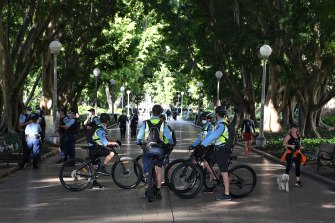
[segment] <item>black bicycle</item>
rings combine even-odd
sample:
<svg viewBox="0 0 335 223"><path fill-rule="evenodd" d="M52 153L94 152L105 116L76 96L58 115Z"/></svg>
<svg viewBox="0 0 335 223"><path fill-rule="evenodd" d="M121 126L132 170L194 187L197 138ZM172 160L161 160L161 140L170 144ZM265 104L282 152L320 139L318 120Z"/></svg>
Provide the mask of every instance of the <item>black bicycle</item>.
<svg viewBox="0 0 335 223"><path fill-rule="evenodd" d="M149 161L150 165L149 166L149 170L146 181L147 185L147 196L148 202L152 202L154 197L155 196L157 192L156 177L156 171L155 167L156 165L157 159L154 155L154 157L150 157Z"/></svg>
<svg viewBox="0 0 335 223"><path fill-rule="evenodd" d="M210 172L200 164L205 160L210 164L211 162L208 156L211 150L207 150L200 156L194 156L193 155L194 159L189 159L184 162L176 167L172 173L171 182L174 193L179 197L185 199L189 199L195 197L201 190L203 185L208 189L213 189L218 186L224 187L224 183L217 164L209 165L211 171ZM241 198L246 196L250 194L254 189L256 185L257 179L255 171L249 166L244 164L240 164L230 168L228 171L228 174L230 182L230 193L232 197L237 198ZM230 156L229 166L232 162L232 160L236 160L238 158L235 156Z"/></svg>
<svg viewBox="0 0 335 223"><path fill-rule="evenodd" d="M76 158L67 161L64 163L62 165L59 172L59 178L62 185L67 189L71 191L81 191L85 189L92 184L94 180L102 175L98 174L92 164L92 160L86 161L82 159ZM124 189L131 189L136 187L141 181L142 169L139 163L135 160L130 157L122 156L120 154L120 146L108 148L115 153L116 160L112 166L111 173L112 178L116 185ZM97 158L97 160L101 159Z"/></svg>
<svg viewBox="0 0 335 223"><path fill-rule="evenodd" d="M171 173L173 173L169 170L171 170L171 165L169 164L175 164L175 160L170 163L170 155L173 149L173 147L166 149L166 153L164 155L163 165L164 169L164 181L166 184L166 185L170 187L170 181ZM138 156L137 156L135 160L139 163L143 170L143 164L142 157L143 159L143 154L142 154ZM142 177L142 182L145 183L145 179L146 178ZM184 161L184 159L179 159L182 160Z"/></svg>

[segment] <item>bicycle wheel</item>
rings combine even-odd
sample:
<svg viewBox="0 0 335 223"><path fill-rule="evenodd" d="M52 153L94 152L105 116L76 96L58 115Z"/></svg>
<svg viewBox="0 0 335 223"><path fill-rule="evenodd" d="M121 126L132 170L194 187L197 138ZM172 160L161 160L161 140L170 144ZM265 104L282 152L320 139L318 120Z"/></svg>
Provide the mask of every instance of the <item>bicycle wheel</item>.
<svg viewBox="0 0 335 223"><path fill-rule="evenodd" d="M59 178L62 185L67 189L71 191L79 191L83 190L89 186L93 178L93 172L91 168L84 160L76 158L77 159L73 159L69 160L62 164L61 168L59 172Z"/></svg>
<svg viewBox="0 0 335 223"><path fill-rule="evenodd" d="M214 176L211 177L210 175L211 175L209 171L205 168L204 169L203 173L204 183L204 187L209 190L213 190L218 184L218 183ZM212 168L218 178L222 179L220 171L218 166L216 163L212 165Z"/></svg>
<svg viewBox="0 0 335 223"><path fill-rule="evenodd" d="M148 195L147 193L148 202L152 202L153 201L154 191L155 180L153 176L154 172L153 168L155 167L150 166L147 178L147 191Z"/></svg>
<svg viewBox="0 0 335 223"><path fill-rule="evenodd" d="M139 155L138 158L137 156L135 160L137 161L140 166L142 171L141 170L141 174L143 173L143 154ZM137 170L136 168L135 170L135 174L140 178L143 183L145 183L145 179L143 175L141 175L140 174Z"/></svg>
<svg viewBox="0 0 335 223"><path fill-rule="evenodd" d="M142 170L141 166L140 166L136 160L134 160L130 157L122 157L112 165L112 178L115 183L115 184L124 189L130 189L134 188L141 182Z"/></svg>
<svg viewBox="0 0 335 223"><path fill-rule="evenodd" d="M175 168L176 167L180 164L188 160L184 159L177 159L168 164L164 171L164 181L168 187L172 190L173 190L171 183L171 179L173 171Z"/></svg>
<svg viewBox="0 0 335 223"><path fill-rule="evenodd" d="M232 197L237 198L241 198L246 196L250 194L254 189L256 185L257 179L255 171L249 166L247 165L238 165L233 167L228 171L230 182L230 193Z"/></svg>
<svg viewBox="0 0 335 223"><path fill-rule="evenodd" d="M201 169L199 166L192 164L188 162L184 162L176 167L173 172L172 175L171 179L171 183L173 190L173 191L176 195L177 196L183 199L189 199L195 197L200 191L202 187L203 183L203 174Z"/></svg>

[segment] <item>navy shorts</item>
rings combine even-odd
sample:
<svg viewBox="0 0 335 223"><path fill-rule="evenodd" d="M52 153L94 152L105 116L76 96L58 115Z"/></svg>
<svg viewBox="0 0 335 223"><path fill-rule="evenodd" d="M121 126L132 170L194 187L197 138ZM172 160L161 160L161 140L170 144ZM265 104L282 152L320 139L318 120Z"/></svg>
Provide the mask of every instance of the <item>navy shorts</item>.
<svg viewBox="0 0 335 223"><path fill-rule="evenodd" d="M219 167L221 173L222 172L228 172L228 168L230 159L230 153L228 153L224 150L226 149L220 149L222 150L217 150L213 152L213 153L209 155L209 159L211 160L211 163L217 163Z"/></svg>

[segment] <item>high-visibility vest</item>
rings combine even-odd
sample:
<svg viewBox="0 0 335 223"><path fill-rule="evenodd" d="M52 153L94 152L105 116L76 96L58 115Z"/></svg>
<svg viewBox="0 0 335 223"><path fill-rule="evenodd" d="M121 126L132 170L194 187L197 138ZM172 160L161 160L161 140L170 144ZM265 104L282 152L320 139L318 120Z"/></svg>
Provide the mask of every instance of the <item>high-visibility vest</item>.
<svg viewBox="0 0 335 223"><path fill-rule="evenodd" d="M227 122L223 120L224 121L219 122L223 124L225 128L221 135L218 138L215 142L215 146L219 146L227 143L229 135L228 127L228 123ZM216 126L219 127L219 124Z"/></svg>

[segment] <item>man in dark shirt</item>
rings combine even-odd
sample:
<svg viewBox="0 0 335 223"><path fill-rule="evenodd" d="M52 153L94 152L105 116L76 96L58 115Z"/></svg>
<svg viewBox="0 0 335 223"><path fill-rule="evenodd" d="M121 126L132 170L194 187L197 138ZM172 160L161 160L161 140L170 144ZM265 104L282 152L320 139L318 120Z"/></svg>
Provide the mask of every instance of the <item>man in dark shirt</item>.
<svg viewBox="0 0 335 223"><path fill-rule="evenodd" d="M243 134L243 138L245 142L245 150L247 155L249 155L251 150L251 141L255 132L255 128L254 121L250 119L250 115L248 112L246 115L246 119L243 120L241 127L241 134Z"/></svg>
<svg viewBox="0 0 335 223"><path fill-rule="evenodd" d="M127 121L129 121L125 111L124 112L123 110L122 115L119 116L118 122L119 128L120 126L121 139L124 139L125 138L125 134L126 130Z"/></svg>

